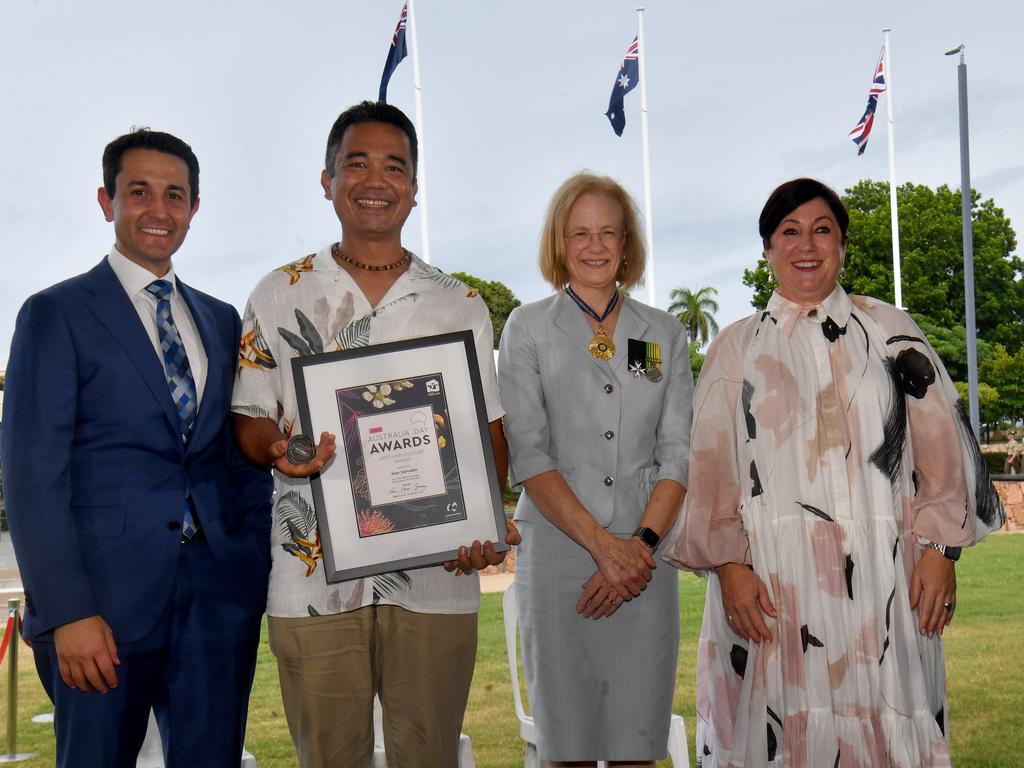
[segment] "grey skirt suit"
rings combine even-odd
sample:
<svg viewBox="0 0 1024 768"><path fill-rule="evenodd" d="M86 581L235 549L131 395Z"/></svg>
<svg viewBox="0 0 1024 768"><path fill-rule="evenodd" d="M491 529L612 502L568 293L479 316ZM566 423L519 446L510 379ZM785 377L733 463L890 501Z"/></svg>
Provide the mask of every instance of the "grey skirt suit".
<svg viewBox="0 0 1024 768"><path fill-rule="evenodd" d="M549 469L559 471L584 507L612 534L627 539L637 527L654 484L665 477L686 484L692 402L692 381L685 330L676 318L627 298L623 300L614 335L616 354L610 361L595 360L586 345L593 334L581 310L562 292L515 310L505 325L499 355L499 383L506 412L504 424L510 450L510 473L513 486ZM660 759L666 755L678 646L678 583L676 570L661 561L647 590L606 619L585 619L574 610L583 583L597 568L589 553L557 528L538 510L524 490L515 514L523 539L517 554L516 587L520 610L524 666L541 759L556 761ZM656 382L629 370L627 352L629 339L660 344L662 379Z"/></svg>

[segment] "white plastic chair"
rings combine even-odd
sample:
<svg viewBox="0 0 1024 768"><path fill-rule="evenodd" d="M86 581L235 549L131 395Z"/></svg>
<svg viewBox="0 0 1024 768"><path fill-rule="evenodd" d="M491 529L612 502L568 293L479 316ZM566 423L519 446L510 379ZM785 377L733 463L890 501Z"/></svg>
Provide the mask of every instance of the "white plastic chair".
<svg viewBox="0 0 1024 768"><path fill-rule="evenodd" d="M541 764L536 748L536 730L533 717L526 714L522 701L522 696L519 683L517 639L518 635L518 607L514 583L504 592L503 607L506 647L512 686L514 707L520 723L520 736L527 743L523 768L541 768ZM680 715L674 713L671 717L668 742L668 751L674 768L691 768L684 718ZM607 768L605 761L598 761L599 768Z"/></svg>
<svg viewBox="0 0 1024 768"><path fill-rule="evenodd" d="M536 730L533 717L525 713L519 682L518 655L518 607L514 583L506 589L503 598L503 614L507 655L509 666L515 712L520 724L520 736L526 743L524 768L542 768L536 748Z"/></svg>
<svg viewBox="0 0 1024 768"><path fill-rule="evenodd" d="M150 711L149 722L145 739L136 764L136 768L165 768L165 764L162 749L162 745L154 713ZM243 749L240 766L242 768L257 768L257 763L253 755Z"/></svg>
<svg viewBox="0 0 1024 768"><path fill-rule="evenodd" d="M387 760L384 747L382 706L376 695L374 701L373 721L374 729L374 750L370 765L371 768L387 768ZM464 733L461 733L459 747L459 768L476 768L475 758L470 737Z"/></svg>

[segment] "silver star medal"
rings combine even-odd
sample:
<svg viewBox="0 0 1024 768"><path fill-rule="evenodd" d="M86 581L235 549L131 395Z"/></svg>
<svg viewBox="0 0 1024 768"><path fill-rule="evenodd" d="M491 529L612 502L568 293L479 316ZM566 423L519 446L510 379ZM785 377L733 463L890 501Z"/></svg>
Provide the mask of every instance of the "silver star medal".
<svg viewBox="0 0 1024 768"><path fill-rule="evenodd" d="M629 372L633 374L635 378L640 379L646 374L646 370L641 362L638 361L633 363L629 367Z"/></svg>

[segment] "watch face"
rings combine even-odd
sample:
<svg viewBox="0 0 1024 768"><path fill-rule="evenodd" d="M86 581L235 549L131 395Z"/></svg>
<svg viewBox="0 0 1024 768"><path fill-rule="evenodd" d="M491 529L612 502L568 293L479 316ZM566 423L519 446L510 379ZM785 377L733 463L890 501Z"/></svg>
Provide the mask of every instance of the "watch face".
<svg viewBox="0 0 1024 768"><path fill-rule="evenodd" d="M660 541L660 536L651 529L646 527L642 527L637 529L634 535L640 538L643 543L652 550L656 548Z"/></svg>

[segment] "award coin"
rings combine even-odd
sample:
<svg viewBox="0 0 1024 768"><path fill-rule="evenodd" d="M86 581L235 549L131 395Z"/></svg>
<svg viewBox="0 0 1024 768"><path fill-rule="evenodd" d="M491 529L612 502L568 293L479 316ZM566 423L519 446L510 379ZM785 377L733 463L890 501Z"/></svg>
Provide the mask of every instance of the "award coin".
<svg viewBox="0 0 1024 768"><path fill-rule="evenodd" d="M654 383L660 382L663 376L662 372L658 366L652 366L646 369L645 374L648 380Z"/></svg>
<svg viewBox="0 0 1024 768"><path fill-rule="evenodd" d="M616 349L614 341L606 335L595 335L588 344L588 348L591 354L595 359L608 360L614 357Z"/></svg>
<svg viewBox="0 0 1024 768"><path fill-rule="evenodd" d="M298 434L289 438L285 454L286 459L293 465L299 465L308 463L315 456L316 450L316 446L312 439L306 435Z"/></svg>

